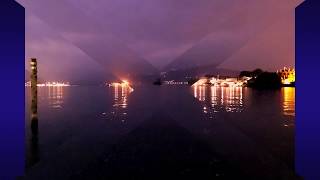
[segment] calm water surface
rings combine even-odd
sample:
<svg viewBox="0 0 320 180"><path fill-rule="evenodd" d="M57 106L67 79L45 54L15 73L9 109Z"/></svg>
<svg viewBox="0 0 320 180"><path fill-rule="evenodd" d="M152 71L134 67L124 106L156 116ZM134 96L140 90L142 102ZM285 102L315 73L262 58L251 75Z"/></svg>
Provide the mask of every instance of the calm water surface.
<svg viewBox="0 0 320 180"><path fill-rule="evenodd" d="M38 87L38 117L36 122L30 118L31 97L30 90L26 87L26 176L22 179L114 179L125 178L138 179L174 173L176 177L211 177L226 179L233 177L241 177L269 179L295 179L294 164L295 88L284 88L274 91L258 91L247 88L235 88L200 86L193 87L185 86L140 86L133 89L125 87L70 86L72 87Z"/></svg>

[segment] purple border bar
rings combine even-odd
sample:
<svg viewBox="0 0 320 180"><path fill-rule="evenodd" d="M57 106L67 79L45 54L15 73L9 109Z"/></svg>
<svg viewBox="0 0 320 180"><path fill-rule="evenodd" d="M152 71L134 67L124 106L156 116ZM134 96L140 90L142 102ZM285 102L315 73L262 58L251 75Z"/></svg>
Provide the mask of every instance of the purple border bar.
<svg viewBox="0 0 320 180"><path fill-rule="evenodd" d="M320 84L319 80L320 64L320 0L307 0L296 9L296 69L297 73L296 82L296 141L296 172L306 180L320 180L320 119L319 115L320 111L320 97L319 90Z"/></svg>
<svg viewBox="0 0 320 180"><path fill-rule="evenodd" d="M0 100L0 120L0 165L1 163L0 172L0 179L15 179L15 177L23 175L24 171L24 111L25 111L24 104L24 75L25 69L24 65L25 53L25 11L23 7L13 0L0 0L0 56L1 70L0 81L1 85L0 92L1 97Z"/></svg>

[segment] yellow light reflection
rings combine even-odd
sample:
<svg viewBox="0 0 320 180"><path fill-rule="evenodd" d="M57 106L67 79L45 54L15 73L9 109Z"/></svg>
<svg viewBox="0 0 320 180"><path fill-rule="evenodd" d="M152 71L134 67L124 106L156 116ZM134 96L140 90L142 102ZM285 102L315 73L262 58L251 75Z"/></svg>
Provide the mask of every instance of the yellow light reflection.
<svg viewBox="0 0 320 180"><path fill-rule="evenodd" d="M295 116L295 88L293 87L285 87L283 88L282 89L282 100L283 114L286 115L291 116Z"/></svg>
<svg viewBox="0 0 320 180"><path fill-rule="evenodd" d="M129 82L124 80L122 83L112 83L110 87L113 88L114 101L113 106L113 110L111 113L111 119L116 120L118 120L124 123L126 119L127 113L128 102L128 98L129 94L133 92L133 88L131 86L130 88Z"/></svg>

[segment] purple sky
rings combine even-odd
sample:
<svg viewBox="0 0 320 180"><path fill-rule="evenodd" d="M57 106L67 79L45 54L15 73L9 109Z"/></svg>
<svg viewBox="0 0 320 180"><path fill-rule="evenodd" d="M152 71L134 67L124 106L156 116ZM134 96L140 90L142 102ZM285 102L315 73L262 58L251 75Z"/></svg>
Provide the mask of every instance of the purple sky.
<svg viewBox="0 0 320 180"><path fill-rule="evenodd" d="M157 69L184 68L214 64L218 67L237 70L260 68L268 70L275 70L284 66L294 66L294 8L303 0L151 0L61 0L57 1L47 0L17 0L26 7L27 15L26 44L27 58L34 57L41 59L40 64L48 76L72 76L70 73L84 76L82 72L93 72L97 74L107 71L122 77L132 72L148 74L154 73Z"/></svg>

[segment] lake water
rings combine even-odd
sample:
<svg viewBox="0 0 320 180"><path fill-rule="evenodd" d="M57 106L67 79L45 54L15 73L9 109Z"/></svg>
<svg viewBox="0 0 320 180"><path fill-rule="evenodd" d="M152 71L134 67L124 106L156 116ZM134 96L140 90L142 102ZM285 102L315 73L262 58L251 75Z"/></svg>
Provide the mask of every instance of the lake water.
<svg viewBox="0 0 320 180"><path fill-rule="evenodd" d="M288 87L278 90L260 91L247 88L234 88L203 86L192 87L188 86L138 86L133 89L126 87L72 86L68 87L38 87L38 110L37 119L31 118L31 102L30 89L26 87L26 176L20 179L133 179L175 177L179 178L220 179L227 179L244 177L248 179L296 179L294 168L295 89Z"/></svg>

